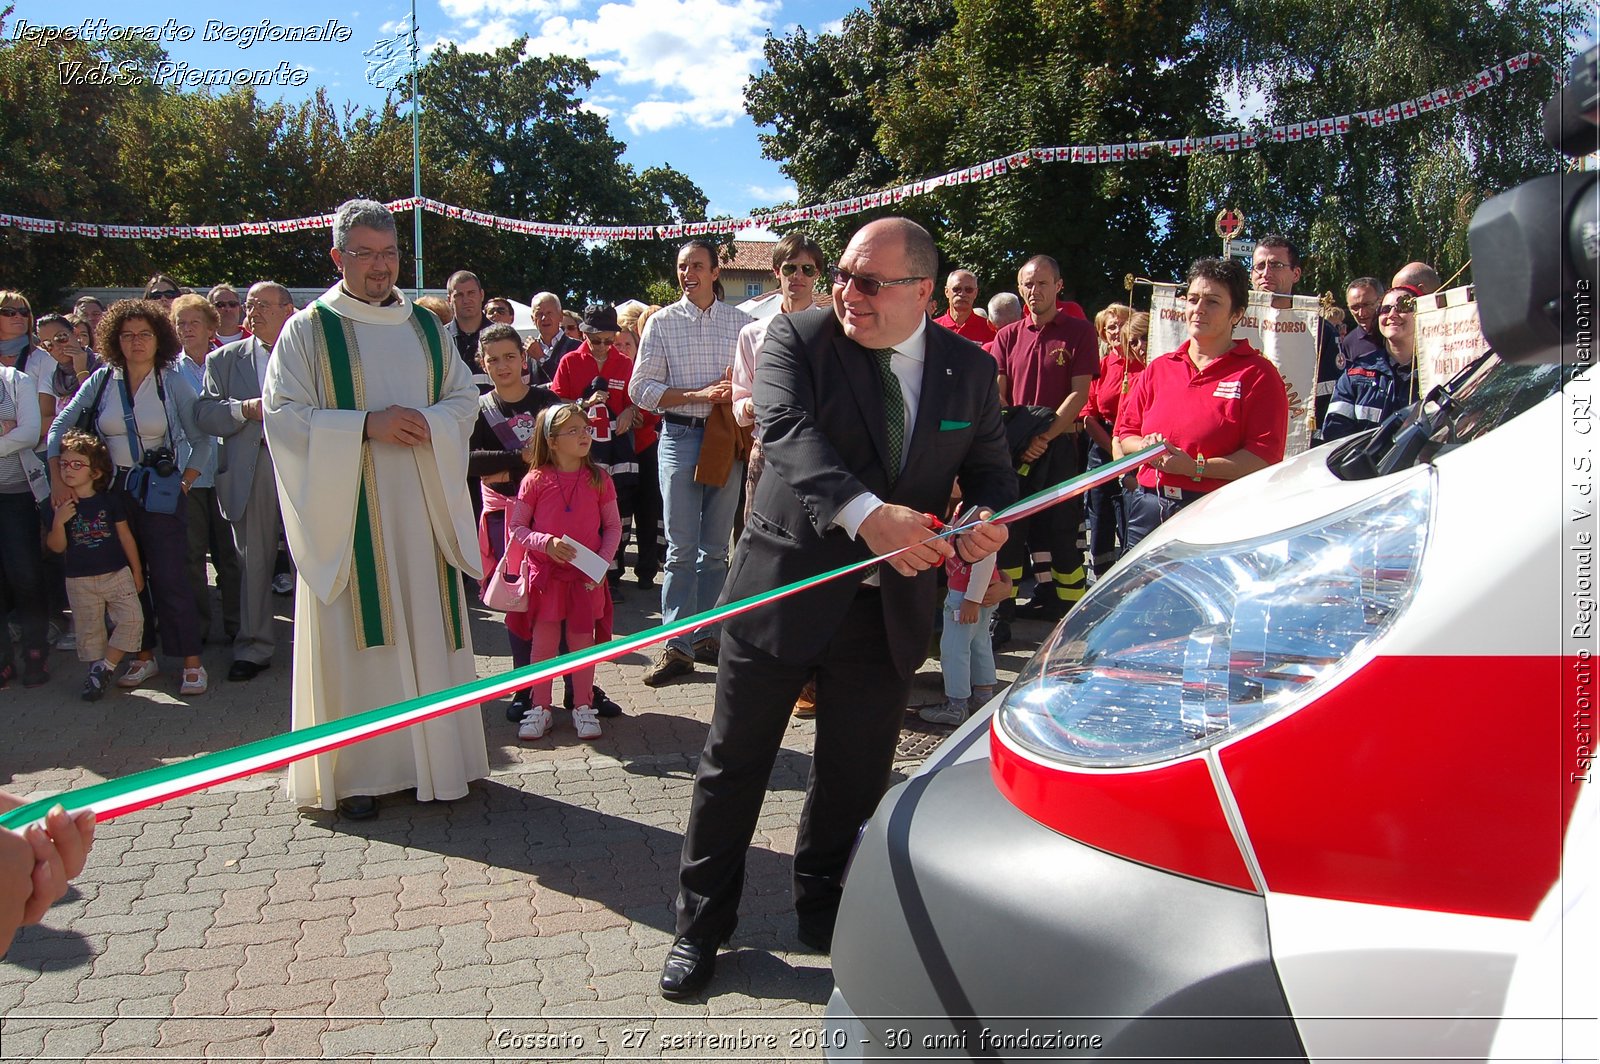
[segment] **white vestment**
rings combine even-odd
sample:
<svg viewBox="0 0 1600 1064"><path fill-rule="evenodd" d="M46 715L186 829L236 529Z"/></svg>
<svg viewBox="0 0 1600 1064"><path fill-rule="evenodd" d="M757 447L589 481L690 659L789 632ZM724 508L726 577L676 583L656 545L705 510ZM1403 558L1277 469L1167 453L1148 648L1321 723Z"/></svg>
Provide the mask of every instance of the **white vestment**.
<svg viewBox="0 0 1600 1064"><path fill-rule="evenodd" d="M377 513L373 519L381 544L393 643L359 650L352 590L352 557L363 464L363 411L337 409L318 351L318 325L307 308L288 321L274 349L263 393L264 421L288 542L298 570L293 657L292 726L299 730L475 680L476 673L460 580L452 575L450 593L458 603L464 645L452 651L441 596L438 559L477 578L482 573L466 478L468 442L477 415L478 393L465 364L445 341L445 376L438 403L428 403L429 353L411 322L412 304L404 298L381 308L353 299L336 286L320 298L353 326L354 353L359 355L364 393L358 403L362 410L381 411L394 404L423 412L432 442L413 447L368 441L375 474ZM489 771L482 712L475 706L290 765L288 792L297 805L334 809L340 798L416 788L418 800L457 799Z"/></svg>

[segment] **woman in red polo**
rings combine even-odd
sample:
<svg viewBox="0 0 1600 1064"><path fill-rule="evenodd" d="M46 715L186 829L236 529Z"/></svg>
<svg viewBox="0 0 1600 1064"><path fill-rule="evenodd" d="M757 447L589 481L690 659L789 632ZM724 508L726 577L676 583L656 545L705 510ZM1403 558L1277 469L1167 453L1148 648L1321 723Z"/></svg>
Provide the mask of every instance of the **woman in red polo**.
<svg viewBox="0 0 1600 1064"><path fill-rule="evenodd" d="M1284 459L1289 408L1286 388L1275 366L1243 341L1234 341L1233 332L1247 308L1249 277L1241 263L1202 257L1188 270L1185 316L1189 338L1174 351L1151 360L1123 400L1116 418L1114 440L1119 456L1164 441L1168 452L1138 470L1138 489L1126 498L1129 549L1174 512L1224 484Z"/></svg>

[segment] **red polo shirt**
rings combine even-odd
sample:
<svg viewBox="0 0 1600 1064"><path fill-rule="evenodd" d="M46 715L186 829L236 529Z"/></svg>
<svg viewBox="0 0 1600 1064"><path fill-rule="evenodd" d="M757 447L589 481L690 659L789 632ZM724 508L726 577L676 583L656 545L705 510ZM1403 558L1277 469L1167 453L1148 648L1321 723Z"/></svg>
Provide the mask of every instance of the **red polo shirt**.
<svg viewBox="0 0 1600 1064"><path fill-rule="evenodd" d="M1084 321L1058 314L1041 329L1030 318L1012 323L1000 329L990 349L1001 373L1007 377L1010 395L1001 397L1008 405L1033 405L1059 407L1071 390L1071 379L1076 376L1096 377L1099 372L1098 339L1093 327Z"/></svg>
<svg viewBox="0 0 1600 1064"><path fill-rule="evenodd" d="M604 376L608 384L607 408L613 420L632 404L628 394L633 364L621 350L614 346L610 347L603 371L598 365L587 338L579 348L569 352L560 360L550 389L564 399L574 402L589 395L589 386L597 377ZM639 412L644 416L634 431L634 449L639 452L656 442L659 417L640 408Z"/></svg>
<svg viewBox="0 0 1600 1064"><path fill-rule="evenodd" d="M1273 465L1283 460L1286 446L1288 410L1287 390L1277 369L1243 340L1200 372L1188 358L1188 339L1177 350L1151 360L1121 402L1113 434L1117 438L1162 432L1171 444L1187 454L1222 458L1244 449ZM1138 471L1139 484L1152 488L1168 486L1208 493L1229 481L1208 477L1196 482L1189 476L1164 474L1148 463Z"/></svg>
<svg viewBox="0 0 1600 1064"><path fill-rule="evenodd" d="M965 322L958 326L948 312L942 316L934 319L935 324L940 325L980 345L985 345L995 338L997 332L989 321L976 313L971 313Z"/></svg>
<svg viewBox="0 0 1600 1064"><path fill-rule="evenodd" d="M1083 418L1094 417L1103 422L1114 425L1122 401L1145 368L1145 363L1128 359L1120 347L1111 347L1101 362L1100 375L1091 385L1089 400L1083 409Z"/></svg>

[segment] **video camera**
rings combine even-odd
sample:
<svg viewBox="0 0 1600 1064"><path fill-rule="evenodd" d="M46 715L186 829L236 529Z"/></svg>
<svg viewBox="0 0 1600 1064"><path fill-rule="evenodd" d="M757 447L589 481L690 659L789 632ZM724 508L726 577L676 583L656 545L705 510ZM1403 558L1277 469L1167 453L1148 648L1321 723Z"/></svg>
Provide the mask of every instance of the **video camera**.
<svg viewBox="0 0 1600 1064"><path fill-rule="evenodd" d="M1600 191L1594 171L1576 171L1538 177L1483 203L1476 213L1468 231L1482 332L1499 356L1507 362L1556 363L1572 353L1581 325L1592 340L1597 267L1600 262ZM1543 130L1546 143L1573 159L1600 151L1600 46L1592 46L1572 63L1566 86L1543 107Z"/></svg>

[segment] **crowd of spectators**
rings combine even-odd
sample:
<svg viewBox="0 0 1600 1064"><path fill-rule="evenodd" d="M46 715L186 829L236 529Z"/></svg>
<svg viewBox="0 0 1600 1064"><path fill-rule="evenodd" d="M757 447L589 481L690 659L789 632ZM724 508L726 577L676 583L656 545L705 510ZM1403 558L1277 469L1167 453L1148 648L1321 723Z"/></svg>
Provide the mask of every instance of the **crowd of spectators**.
<svg viewBox="0 0 1600 1064"><path fill-rule="evenodd" d="M233 647L228 679L245 683L273 663L272 595L292 590L260 400L274 341L295 309L286 288L270 280L251 286L245 299L228 283L190 292L166 273L153 274L140 298L110 306L84 295L67 312L36 315L19 291L0 291L0 577L9 625L0 625L0 683L45 684L51 651L75 649L87 667L82 696L150 683L160 672L156 648L181 661L180 694L202 695L211 683L200 654L207 637ZM1185 342L1172 352L1148 351L1149 315L1115 302L1089 317L1064 294L1067 278L1054 258L1035 254L1019 270L1016 290L981 299L977 275L958 267L943 278L944 311L930 322L982 346L993 355L1013 458L1026 495L1156 441L1169 450L1146 467L1013 528L981 614L992 645L1005 645L1016 619L1056 620L1156 523L1225 482L1283 458L1283 386L1275 368L1232 334L1252 284L1285 305L1303 270L1292 241L1274 235L1259 240L1250 270L1222 260L1198 260L1185 281ZM679 301L663 308L632 299L569 310L551 290L530 297L532 328L518 333L511 299L489 294L470 270L451 273L444 298L422 297L482 395L467 471L487 569L504 556L508 521L542 412L570 402L585 417L594 466L608 474L621 525L605 583L609 597L659 588L663 622L709 610L722 593L731 545L743 528L765 463L756 423L756 372L769 317L754 321L722 299L719 247L691 240L678 253ZM1388 286L1366 275L1348 283L1344 311L1326 315L1318 339L1318 438L1334 439L1372 426L1415 398L1415 300L1440 284L1426 264L1408 263ZM83 540L85 503L60 465L66 435L81 429L103 442L109 463L97 536L112 543L119 520L126 522L141 608L139 638L123 663L107 657L130 633L82 639L67 603L71 555L46 544L63 505L78 509L62 531ZM776 244L772 265L785 315L811 308L830 270L824 249L797 234ZM644 671L645 684L661 685L718 660L719 633L711 627L672 638ZM530 661L529 632L513 623L507 637L513 666ZM622 709L597 687L575 699L610 717ZM152 508L143 494L170 480L178 504ZM949 621L970 626L978 615L954 602ZM518 722L532 708L525 690L507 711ZM815 714L815 690L808 685L794 712ZM929 719L950 719L949 703Z"/></svg>

